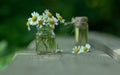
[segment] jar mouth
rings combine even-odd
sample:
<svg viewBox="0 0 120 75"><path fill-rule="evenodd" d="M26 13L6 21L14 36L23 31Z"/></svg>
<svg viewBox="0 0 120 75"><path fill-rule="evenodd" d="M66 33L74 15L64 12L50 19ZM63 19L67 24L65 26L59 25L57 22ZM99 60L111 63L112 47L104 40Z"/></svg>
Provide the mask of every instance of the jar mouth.
<svg viewBox="0 0 120 75"><path fill-rule="evenodd" d="M44 32L40 31L42 32L37 32L36 35L36 37L39 37L43 39L54 38L55 38L55 36L54 32L49 32L49 33L42 31Z"/></svg>

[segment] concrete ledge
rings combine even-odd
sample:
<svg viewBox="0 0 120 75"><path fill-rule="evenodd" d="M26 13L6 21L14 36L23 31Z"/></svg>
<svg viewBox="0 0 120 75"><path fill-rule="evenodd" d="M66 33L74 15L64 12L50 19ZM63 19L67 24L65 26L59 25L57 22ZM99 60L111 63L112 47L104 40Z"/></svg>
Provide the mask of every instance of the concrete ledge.
<svg viewBox="0 0 120 75"><path fill-rule="evenodd" d="M30 44L26 50L24 51L16 52L15 56L13 60L8 66L6 69L0 72L0 75L119 75L120 73L120 63L116 62L115 60L120 60L118 59L119 57L120 43L120 39L119 39L116 37L109 35L93 32L91 32L90 35L89 39L92 46L91 52L79 55L75 55L70 53L71 50L74 45L74 37L70 36L63 36L65 37L58 36L57 39L56 39L59 45L59 48L63 49L66 53L51 55L36 55L35 51L34 42ZM117 59L116 58L117 56ZM113 58L115 59L112 59Z"/></svg>

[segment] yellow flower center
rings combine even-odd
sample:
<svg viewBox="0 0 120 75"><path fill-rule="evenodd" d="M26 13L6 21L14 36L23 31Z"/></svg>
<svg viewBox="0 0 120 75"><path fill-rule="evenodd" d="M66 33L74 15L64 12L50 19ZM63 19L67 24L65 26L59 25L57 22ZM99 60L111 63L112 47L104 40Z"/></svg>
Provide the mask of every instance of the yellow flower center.
<svg viewBox="0 0 120 75"><path fill-rule="evenodd" d="M37 20L37 16L32 16L32 20L33 22Z"/></svg>
<svg viewBox="0 0 120 75"><path fill-rule="evenodd" d="M53 16L51 12L48 12L48 17L52 18L52 16Z"/></svg>
<svg viewBox="0 0 120 75"><path fill-rule="evenodd" d="M79 49L77 47L74 51L74 53L78 53L79 51Z"/></svg>
<svg viewBox="0 0 120 75"><path fill-rule="evenodd" d="M86 52L88 49L89 48L85 47L82 49Z"/></svg>
<svg viewBox="0 0 120 75"><path fill-rule="evenodd" d="M61 16L56 17L60 20L64 19L61 17L63 16Z"/></svg>
<svg viewBox="0 0 120 75"><path fill-rule="evenodd" d="M29 26L29 22L27 20L26 25L27 26Z"/></svg>
<svg viewBox="0 0 120 75"><path fill-rule="evenodd" d="M43 20L41 20L43 19L39 20L39 24L43 24Z"/></svg>
<svg viewBox="0 0 120 75"><path fill-rule="evenodd" d="M50 20L50 24L54 25L55 23L55 21L54 20Z"/></svg>

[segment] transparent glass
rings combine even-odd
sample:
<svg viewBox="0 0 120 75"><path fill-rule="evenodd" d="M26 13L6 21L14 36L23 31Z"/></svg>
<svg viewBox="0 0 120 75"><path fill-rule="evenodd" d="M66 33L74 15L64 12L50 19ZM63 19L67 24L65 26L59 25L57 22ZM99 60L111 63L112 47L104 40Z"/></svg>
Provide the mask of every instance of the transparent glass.
<svg viewBox="0 0 120 75"><path fill-rule="evenodd" d="M44 27L39 29L38 30L36 34L36 50L37 54L44 54L51 53L55 53L56 49L56 47L55 34L53 30L55 29L51 28Z"/></svg>
<svg viewBox="0 0 120 75"><path fill-rule="evenodd" d="M80 23L80 25L75 27L75 33L76 31L75 36L75 43L78 47L78 45L85 46L88 41L88 23L84 22L82 23Z"/></svg>

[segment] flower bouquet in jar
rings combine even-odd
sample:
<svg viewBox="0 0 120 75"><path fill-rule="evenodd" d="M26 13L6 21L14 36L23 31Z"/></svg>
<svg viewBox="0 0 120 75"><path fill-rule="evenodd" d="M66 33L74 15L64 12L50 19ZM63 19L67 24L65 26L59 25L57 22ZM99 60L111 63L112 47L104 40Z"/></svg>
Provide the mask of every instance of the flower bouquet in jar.
<svg viewBox="0 0 120 75"><path fill-rule="evenodd" d="M33 17L28 18L27 24L26 24L28 28L29 32L31 30L30 26L35 26L37 30L36 35L36 41L35 39L36 45L36 50L37 54L43 54L52 53L56 53L56 51L61 52L59 51L58 51L55 39L55 34L54 32L55 26L61 24L59 23L63 23L64 25L65 19L63 19L61 15L58 13L56 13L56 16L53 16L53 15L50 11L46 9L40 16L39 13L35 12L31 13L31 16Z"/></svg>

